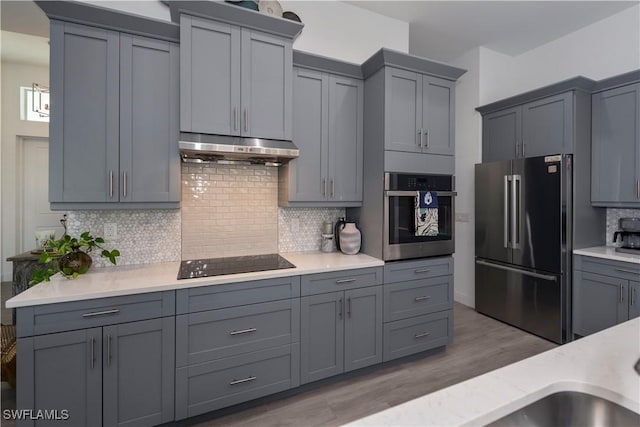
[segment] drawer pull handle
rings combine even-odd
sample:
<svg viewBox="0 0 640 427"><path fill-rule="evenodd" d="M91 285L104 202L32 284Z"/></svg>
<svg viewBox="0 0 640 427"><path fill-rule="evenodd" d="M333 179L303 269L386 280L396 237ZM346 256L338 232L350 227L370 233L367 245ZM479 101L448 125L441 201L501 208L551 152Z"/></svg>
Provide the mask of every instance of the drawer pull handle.
<svg viewBox="0 0 640 427"><path fill-rule="evenodd" d="M423 269L418 269L414 270L414 273L418 274L421 273L426 273L431 271L431 269L427 268L421 268Z"/></svg>
<svg viewBox="0 0 640 427"><path fill-rule="evenodd" d="M111 310L106 310L104 311L87 313L82 315L82 317L88 318L89 317L93 317L97 316L114 314L119 313L120 309L109 309Z"/></svg>
<svg viewBox="0 0 640 427"><path fill-rule="evenodd" d="M631 270L619 268L615 268L615 270L620 272L627 273L636 274L640 274L640 270Z"/></svg>
<svg viewBox="0 0 640 427"><path fill-rule="evenodd" d="M95 354L95 337L91 337L90 344L90 365L91 369L93 369L95 365L95 359L96 361Z"/></svg>
<svg viewBox="0 0 640 427"><path fill-rule="evenodd" d="M249 328L247 329L237 331L233 331L229 332L229 335L237 335L254 332L258 330L255 328Z"/></svg>
<svg viewBox="0 0 640 427"><path fill-rule="evenodd" d="M356 279L354 278L350 278L348 279L342 279L336 280L336 284L341 284L348 283L356 281Z"/></svg>
<svg viewBox="0 0 640 427"><path fill-rule="evenodd" d="M107 337L107 366L109 367L111 364L112 355L111 354L111 342L112 338L111 334L108 334Z"/></svg>
<svg viewBox="0 0 640 427"><path fill-rule="evenodd" d="M430 333L428 332L424 332L422 333L418 333L414 335L414 338L417 339L425 337L430 335Z"/></svg>
<svg viewBox="0 0 640 427"><path fill-rule="evenodd" d="M229 383L231 385L235 385L244 383L252 381L257 379L257 377L253 376L251 376L246 378L238 380L234 380Z"/></svg>
<svg viewBox="0 0 640 427"><path fill-rule="evenodd" d="M635 287L632 287L631 290L631 299L630 304L631 306L635 305L636 295L636 291Z"/></svg>
<svg viewBox="0 0 640 427"><path fill-rule="evenodd" d="M416 301L416 302L430 299L430 296L418 296L420 297L415 297L414 301Z"/></svg>

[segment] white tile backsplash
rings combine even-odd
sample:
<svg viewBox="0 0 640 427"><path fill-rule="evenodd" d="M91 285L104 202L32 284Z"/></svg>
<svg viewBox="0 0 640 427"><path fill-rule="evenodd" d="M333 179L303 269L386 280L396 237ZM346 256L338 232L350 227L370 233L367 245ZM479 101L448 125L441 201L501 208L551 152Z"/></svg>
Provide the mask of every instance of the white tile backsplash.
<svg viewBox="0 0 640 427"><path fill-rule="evenodd" d="M614 232L619 230L619 219L625 217L635 217L640 218L640 209L626 209L608 208L606 216L606 246L621 246L621 242L613 243L613 236Z"/></svg>
<svg viewBox="0 0 640 427"><path fill-rule="evenodd" d="M303 251L320 250L322 227L324 221L332 221L333 225L341 217L345 216L345 208L280 208L278 211L279 251L284 252Z"/></svg>

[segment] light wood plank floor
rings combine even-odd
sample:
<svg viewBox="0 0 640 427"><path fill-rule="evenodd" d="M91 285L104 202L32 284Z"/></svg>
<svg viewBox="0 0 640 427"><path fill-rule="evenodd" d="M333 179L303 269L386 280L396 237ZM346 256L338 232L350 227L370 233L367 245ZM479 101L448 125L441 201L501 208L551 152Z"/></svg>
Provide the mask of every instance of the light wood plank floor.
<svg viewBox="0 0 640 427"><path fill-rule="evenodd" d="M553 348L555 344L477 313L469 307L455 303L454 342L444 351L417 358L410 358L340 380L326 381L317 386L306 386L293 395L275 400L268 399L257 405L246 409L235 408L219 411L213 415L206 415L187 420L186 425L238 427L313 426L337 426L360 418L534 355Z"/></svg>

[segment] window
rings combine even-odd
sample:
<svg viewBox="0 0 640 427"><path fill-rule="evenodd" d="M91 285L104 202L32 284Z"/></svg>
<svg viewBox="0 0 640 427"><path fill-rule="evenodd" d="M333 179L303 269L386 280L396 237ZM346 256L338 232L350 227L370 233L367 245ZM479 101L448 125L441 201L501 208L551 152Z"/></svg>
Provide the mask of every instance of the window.
<svg viewBox="0 0 640 427"><path fill-rule="evenodd" d="M20 87L20 116L21 120L44 122L49 122L49 109L50 105L48 88L42 87L35 83L30 87Z"/></svg>

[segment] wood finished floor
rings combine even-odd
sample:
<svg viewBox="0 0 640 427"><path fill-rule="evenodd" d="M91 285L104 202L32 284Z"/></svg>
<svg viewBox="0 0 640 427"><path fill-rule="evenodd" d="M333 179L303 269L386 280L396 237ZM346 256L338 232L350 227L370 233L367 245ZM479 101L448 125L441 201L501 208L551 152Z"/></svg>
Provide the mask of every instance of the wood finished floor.
<svg viewBox="0 0 640 427"><path fill-rule="evenodd" d="M555 344L477 313L469 307L455 303L454 342L446 350L424 357L407 359L363 374L328 383L310 389L306 387L298 393L291 396L267 402L242 410L220 412L216 414L188 420L186 424L204 427L223 426L227 427L324 426L334 426L341 425L512 363L556 347Z"/></svg>

